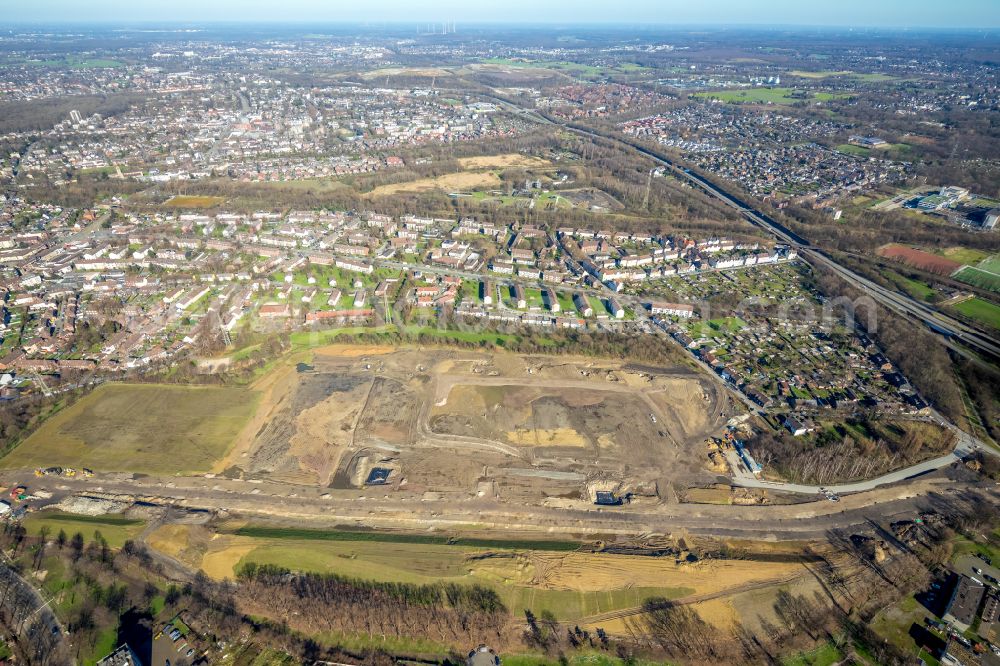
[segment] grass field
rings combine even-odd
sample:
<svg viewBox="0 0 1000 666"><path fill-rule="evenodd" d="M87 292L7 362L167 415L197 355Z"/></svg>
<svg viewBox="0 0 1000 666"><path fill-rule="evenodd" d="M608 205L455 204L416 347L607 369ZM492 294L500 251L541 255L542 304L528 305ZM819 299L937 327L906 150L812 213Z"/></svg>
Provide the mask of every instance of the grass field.
<svg viewBox="0 0 1000 666"><path fill-rule="evenodd" d="M933 299L937 292L925 282L911 279L894 271L886 269L882 273L890 280L913 297L922 300L929 301Z"/></svg>
<svg viewBox="0 0 1000 666"><path fill-rule="evenodd" d="M320 530L255 526L250 525L239 528L233 533L239 536L316 541L338 541L380 543L398 543L432 545L447 545L465 547L511 549L525 549L562 552L578 550L582 546L581 542L564 540L512 540L465 538L456 538L443 535L393 533L387 532L339 530Z"/></svg>
<svg viewBox="0 0 1000 666"><path fill-rule="evenodd" d="M642 72L648 69L635 63L622 63L614 66L604 67L566 61L532 60L501 58L487 58L480 60L483 64L504 66L514 68L548 69L583 79L593 79L614 74L633 74Z"/></svg>
<svg viewBox="0 0 1000 666"><path fill-rule="evenodd" d="M788 73L793 76L815 80L819 80L827 78L840 77L849 78L861 81L870 82L882 82L896 80L894 76L878 73L861 73L848 70L832 71L833 70L815 71L792 70Z"/></svg>
<svg viewBox="0 0 1000 666"><path fill-rule="evenodd" d="M589 581L598 581L596 588L580 585L581 568L588 562L570 563L572 573L543 581L538 580L541 570L549 577L549 567L561 568L572 553L516 550L500 552L493 548L419 543L387 543L376 541L305 541L292 538L237 537L219 552L207 554L204 559L205 570L216 578L229 577L240 563L250 562L275 565L298 571L334 573L357 579L418 584L452 583L485 585L496 590L507 607L516 613L528 608L537 614L547 609L563 620L573 620L604 612L639 606L649 597L679 598L695 593L695 588L688 585L672 561L639 558L639 569L630 573L630 561L621 560L622 568L612 576L624 576L623 581L610 580L595 568ZM580 555L586 558L600 557L613 569L619 556ZM645 571L650 565L663 568L668 580L663 580L655 571Z"/></svg>
<svg viewBox="0 0 1000 666"><path fill-rule="evenodd" d="M710 91L696 93L692 96L701 98L716 99L730 103L773 104L787 105L802 101L827 101L848 96L844 94L822 93L824 92L814 93L782 87L762 88L738 90Z"/></svg>
<svg viewBox="0 0 1000 666"><path fill-rule="evenodd" d="M980 322L1000 331L1000 307L990 302L977 297L959 303L954 306L954 309L973 320Z"/></svg>
<svg viewBox="0 0 1000 666"><path fill-rule="evenodd" d="M463 331L411 325L400 327L393 324L376 327L348 327L294 332L290 334L290 340L293 350L299 350L322 346L337 342L349 341L351 336L362 334L382 334L395 337L397 333L404 337L416 337L424 335L444 341L452 341L478 343L487 343L503 346L520 341L520 337L514 334L485 331ZM547 347L556 344L549 338L535 338L534 342Z"/></svg>
<svg viewBox="0 0 1000 666"><path fill-rule="evenodd" d="M985 251L975 249L955 246L944 249L940 253L950 259L972 266L977 264L984 259L989 256Z"/></svg>
<svg viewBox="0 0 1000 666"><path fill-rule="evenodd" d="M199 473L209 471L215 461L224 455L255 408L257 395L244 389L235 388L155 385L105 384L48 420L25 441L0 461L2 468L34 468L54 465L112 471L130 471L154 474Z"/></svg>
<svg viewBox="0 0 1000 666"><path fill-rule="evenodd" d="M11 64L23 64L28 66L49 67L53 67L77 69L115 68L124 66L123 62L116 60L104 58L80 58L71 56L63 59L35 60L30 59L17 61L12 61Z"/></svg>
<svg viewBox="0 0 1000 666"><path fill-rule="evenodd" d="M841 153L853 155L861 157L867 157L871 155L873 150L865 147L852 144L841 144L836 146L836 150ZM884 155L888 152L895 151L908 151L912 148L908 144L902 143L896 143L885 146L876 150L879 155Z"/></svg>
<svg viewBox="0 0 1000 666"><path fill-rule="evenodd" d="M1000 275L1000 254L996 255L993 255L981 261L976 267L980 269L995 274Z"/></svg>
<svg viewBox="0 0 1000 666"><path fill-rule="evenodd" d="M190 208L208 208L220 205L226 201L223 197L203 196L176 195L164 202L163 206L169 207Z"/></svg>
<svg viewBox="0 0 1000 666"><path fill-rule="evenodd" d="M446 583L477 584L494 588L514 614L528 608L537 614L548 609L564 621L577 621L602 613L639 606L650 597L682 598L698 594L723 594L734 587L756 581L781 583L800 573L800 564L744 561L717 561L689 564L665 558L578 552L576 542L499 540L465 538L455 543L440 535L408 535L368 532L322 531L251 526L217 534L195 526L163 526L151 535L149 545L175 556L195 558L187 562L218 579L231 577L240 563L251 562L276 565L299 571L330 572L357 579L420 584Z"/></svg>
<svg viewBox="0 0 1000 666"><path fill-rule="evenodd" d="M48 527L50 538L54 538L62 529L69 537L79 532L87 541L91 540L95 531L99 531L111 548L119 548L128 540L134 538L143 530L145 523L141 520L112 515L92 516L51 512L30 513L24 520L23 525L31 535L38 535L43 527Z"/></svg>
<svg viewBox="0 0 1000 666"><path fill-rule="evenodd" d="M1000 273L994 272L988 272L976 267L968 266L955 273L954 278L967 284L991 291L996 293L1000 293Z"/></svg>
<svg viewBox="0 0 1000 666"><path fill-rule="evenodd" d="M907 653L913 654L917 652L918 646L909 632L912 625L923 626L925 618L934 616L927 609L917 602L913 596L909 596L881 611L871 622L871 627L878 635Z"/></svg>
<svg viewBox="0 0 1000 666"><path fill-rule="evenodd" d="M796 655L785 659L781 662L783 666L832 666L838 663L842 660L843 656L839 649L831 643L827 643L809 652Z"/></svg>
<svg viewBox="0 0 1000 666"><path fill-rule="evenodd" d="M866 157L871 153L870 149L864 147L851 144L843 144L836 146L836 151L843 153L862 157Z"/></svg>

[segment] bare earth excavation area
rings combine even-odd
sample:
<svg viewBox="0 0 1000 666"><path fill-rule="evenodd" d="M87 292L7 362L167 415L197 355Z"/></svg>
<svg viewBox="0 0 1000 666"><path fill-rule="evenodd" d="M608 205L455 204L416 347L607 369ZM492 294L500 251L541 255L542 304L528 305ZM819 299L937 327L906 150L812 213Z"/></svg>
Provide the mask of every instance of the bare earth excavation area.
<svg viewBox="0 0 1000 666"><path fill-rule="evenodd" d="M631 367L592 359L415 350L357 350L346 346L318 350L311 363L280 368L254 387L261 396L258 411L216 471L232 477L267 478L295 483L343 488L382 485L409 492L470 493L503 497L587 499L594 482L617 494L656 495L659 486L683 478L685 483L714 481L702 465L701 443L731 417L728 400L711 382L688 371Z"/></svg>

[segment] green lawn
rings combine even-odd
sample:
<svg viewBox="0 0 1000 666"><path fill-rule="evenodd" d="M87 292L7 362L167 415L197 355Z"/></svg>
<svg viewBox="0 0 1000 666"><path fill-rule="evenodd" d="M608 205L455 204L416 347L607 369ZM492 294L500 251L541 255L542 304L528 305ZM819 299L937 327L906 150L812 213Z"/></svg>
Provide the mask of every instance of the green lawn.
<svg viewBox="0 0 1000 666"><path fill-rule="evenodd" d="M0 461L0 466L7 469L58 466L113 471L130 471L154 474L197 473L209 471L216 461L223 456L255 409L257 394L243 388L113 383L102 385L74 404L60 411L46 421L22 443Z"/></svg>
<svg viewBox="0 0 1000 666"><path fill-rule="evenodd" d="M88 542L93 539L95 531L99 531L111 548L119 548L128 540L135 538L144 529L145 521L113 515L91 516L44 511L39 513L29 513L23 523L29 534L38 535L44 526L49 529L49 538L54 538L62 529L69 537L79 532Z"/></svg>
<svg viewBox="0 0 1000 666"><path fill-rule="evenodd" d="M444 341L454 341L476 343L488 343L503 346L520 341L520 336L492 331L466 331L409 325L402 327L391 325L375 327L348 327L310 331L301 331L290 333L290 340L294 351L341 342L348 343L352 335L367 334L383 334L390 335L401 334L403 338L410 337L415 338L422 335L429 336ZM535 342L544 346L551 346L555 344L553 340L545 338L533 338Z"/></svg>
<svg viewBox="0 0 1000 666"><path fill-rule="evenodd" d="M834 71L830 70L814 71L794 70L787 73L793 76L809 79L817 80L834 77L843 77L868 82L883 82L895 80L897 77L880 73L865 73L855 72L848 70L842 70Z"/></svg>
<svg viewBox="0 0 1000 666"><path fill-rule="evenodd" d="M623 63L606 67L601 67L587 64L565 61L543 60L527 60L503 58L482 58L480 62L486 64L492 64L518 68L535 68L555 70L574 76L587 79L594 79L611 74L633 74L642 72L649 69L635 63Z"/></svg>
<svg viewBox="0 0 1000 666"><path fill-rule="evenodd" d="M709 320L701 323L708 326L713 331L737 332L747 325L745 321L738 317L727 317Z"/></svg>
<svg viewBox="0 0 1000 666"><path fill-rule="evenodd" d="M967 266L959 271L954 275L955 279L968 284L1000 294L1000 272L987 272L977 267Z"/></svg>
<svg viewBox="0 0 1000 666"><path fill-rule="evenodd" d="M886 269L883 272L885 276L910 295L915 298L926 301L931 301L937 292L934 289L924 282L906 277L894 271Z"/></svg>
<svg viewBox="0 0 1000 666"><path fill-rule="evenodd" d="M368 531L320 530L301 528L278 528L248 525L237 529L233 533L240 536L275 539L293 539L311 541L341 541L394 543L505 549L521 549L564 552L577 550L582 546L580 542L564 540L516 540L465 538L451 537L446 535L414 534Z"/></svg>
<svg viewBox="0 0 1000 666"><path fill-rule="evenodd" d="M496 557L496 550L512 548L514 553L548 548L549 544L542 542L500 542L489 540L464 539L457 543L442 542L433 535L409 535L418 540L398 540L399 535L381 534L377 536L398 537L393 543L379 539L353 541L331 540L298 540L296 536L272 538L259 528L251 530L260 540L260 545L246 553L240 561L274 565L294 570L333 573L356 579L415 584L455 583L465 585L482 585L495 589L508 609L517 614L528 608L537 614L549 610L560 619L571 621L599 613L639 606L650 597L680 598L694 593L694 589L686 587L653 587L629 586L607 590L589 591L534 587L527 579L519 580L517 559L513 557ZM289 535L302 534L305 530L288 530ZM426 542L429 536L436 542Z"/></svg>
<svg viewBox="0 0 1000 666"><path fill-rule="evenodd" d="M67 67L71 69L116 68L124 66L123 62L116 60L101 58L79 58L71 56L63 59L37 60L24 60L19 63L30 66L51 67Z"/></svg>
<svg viewBox="0 0 1000 666"><path fill-rule="evenodd" d="M811 651L787 658L782 661L782 666L831 666L843 659L843 655L839 649L831 643L827 643Z"/></svg>
<svg viewBox="0 0 1000 666"><path fill-rule="evenodd" d="M981 261L977 266L979 269L1000 275L1000 254L995 254Z"/></svg>
<svg viewBox="0 0 1000 666"><path fill-rule="evenodd" d="M996 329L1000 330L1000 307L990 302L977 297L959 303L954 306L954 309L971 319Z"/></svg>
<svg viewBox="0 0 1000 666"><path fill-rule="evenodd" d="M776 87L774 88L760 88L737 90L711 91L696 93L692 96L701 98L716 99L730 103L773 104L786 105L801 101L827 101L850 96L843 93L810 92L784 87Z"/></svg>
<svg viewBox="0 0 1000 666"><path fill-rule="evenodd" d="M851 144L841 144L836 147L836 150L842 153L864 157L870 156L871 150L862 146L859 146Z"/></svg>
<svg viewBox="0 0 1000 666"><path fill-rule="evenodd" d="M948 258L970 266L977 264L981 261L989 256L988 253L981 250L956 246L945 249L939 253ZM997 258L1000 259L1000 254ZM1000 272L999 270L993 272Z"/></svg>

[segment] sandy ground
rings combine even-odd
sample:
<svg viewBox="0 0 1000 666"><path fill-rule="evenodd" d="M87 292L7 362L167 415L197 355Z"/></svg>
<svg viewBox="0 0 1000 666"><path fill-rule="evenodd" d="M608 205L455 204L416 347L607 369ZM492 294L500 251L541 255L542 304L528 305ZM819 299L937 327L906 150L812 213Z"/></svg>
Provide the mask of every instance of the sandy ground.
<svg viewBox="0 0 1000 666"><path fill-rule="evenodd" d="M469 170L480 169L491 169L513 167L538 168L552 165L549 161L537 157L518 154L501 154L503 155L482 156L462 158L457 159L462 167Z"/></svg>
<svg viewBox="0 0 1000 666"><path fill-rule="evenodd" d="M572 553L561 555L535 553L532 558L539 573L538 585L551 589L564 589L586 591L610 590L631 587L677 587L690 588L698 595L721 592L754 582L781 580L806 572L800 564L741 561L704 561L693 563L676 563L671 559L639 556Z"/></svg>
<svg viewBox="0 0 1000 666"><path fill-rule="evenodd" d="M240 543L236 544L229 544L226 537L217 537L222 543L213 543L211 548L204 556L201 563L201 569L210 577L217 580L221 580L233 577L235 568L241 559L256 547L255 544Z"/></svg>
<svg viewBox="0 0 1000 666"><path fill-rule="evenodd" d="M439 68L408 68L401 67L397 68L385 68L361 73L361 76L366 79L389 76L424 76L428 77L435 76L446 76L450 74L447 70Z"/></svg>
<svg viewBox="0 0 1000 666"><path fill-rule="evenodd" d="M346 358L357 358L372 355L385 355L398 351L396 347L384 345L330 345L317 348L313 350L313 354L323 357Z"/></svg>
<svg viewBox="0 0 1000 666"><path fill-rule="evenodd" d="M433 189L440 189L448 192L457 191L466 191L485 188L495 188L500 186L501 182L498 176L491 172L459 172L431 178L426 178L376 187L368 196L384 196L407 192L416 192Z"/></svg>
<svg viewBox="0 0 1000 666"><path fill-rule="evenodd" d="M231 467L241 464L244 460L258 432L264 427L272 413L276 403L286 393L290 390L295 374L294 368L289 364L280 364L278 367L255 382L251 388L260 393L260 400L256 411L250 420L237 436L226 455L213 466L212 473L219 474Z"/></svg>
<svg viewBox="0 0 1000 666"><path fill-rule="evenodd" d="M480 483L495 484L487 493L507 499L586 498L589 478L615 479L630 487L667 487L674 482L705 486L715 482L704 447L704 436L717 430L729 416L727 405L710 383L688 372L657 374L591 358L490 354L388 346L335 344L291 359L308 363L307 367L284 362L253 385L260 407L212 472L322 487L347 488L362 483L372 465L394 469L388 490L451 492L481 493ZM534 474L505 474L506 467L534 469ZM572 478L557 475L572 469Z"/></svg>

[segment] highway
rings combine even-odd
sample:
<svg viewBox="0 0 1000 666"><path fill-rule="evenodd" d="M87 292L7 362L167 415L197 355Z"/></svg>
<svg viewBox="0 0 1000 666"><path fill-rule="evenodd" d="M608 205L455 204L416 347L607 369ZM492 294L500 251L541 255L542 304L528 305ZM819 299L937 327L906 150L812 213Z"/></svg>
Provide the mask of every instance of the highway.
<svg viewBox="0 0 1000 666"><path fill-rule="evenodd" d="M972 359L978 358L962 347L967 347L996 361L1000 359L1000 343L975 329L921 302L881 286L841 265L803 238L776 221L702 176L645 147L613 136L604 135L570 126L565 126L572 131L597 138L609 139L630 147L668 168L677 176L740 212L748 221L772 234L780 241L796 249L801 256L815 265L820 265L834 272L865 294L871 297L885 307L907 318L923 323L933 332L943 337L948 347Z"/></svg>
<svg viewBox="0 0 1000 666"><path fill-rule="evenodd" d="M994 362L1000 361L1000 342L981 332L921 302L881 286L841 265L806 240L772 218L698 173L676 163L668 157L642 145L609 133L602 133L557 121L532 109L521 107L506 99L490 95L492 99L514 113L530 118L541 124L554 125L587 137L612 141L640 153L671 170L674 175L738 211L750 223L767 231L780 241L794 248L807 261L831 270L888 309L925 326L934 333L942 337L946 346L969 359L982 364L983 360L978 354L988 357Z"/></svg>
<svg viewBox="0 0 1000 666"><path fill-rule="evenodd" d="M888 309L929 328L932 332L940 336L947 347L978 364L986 365L979 353L995 361L1000 360L1000 343L975 329L923 303L881 286L841 265L806 240L769 216L697 173L646 147L611 134L604 134L556 121L546 115L516 105L505 99L492 97L506 108L543 124L559 126L578 134L592 138L614 141L646 156L671 170L674 175L738 211L752 224L767 231L780 241L792 247L807 261L827 268ZM940 469L959 461L976 450L996 456L1000 453L952 424L935 412L933 418L956 434L957 444L951 453L869 480L823 488L819 486L765 481L757 478L747 470L733 453L727 457L734 472L733 483L740 486L771 489L801 494L850 493L869 491L878 487L903 481ZM751 404L751 411L760 412ZM745 400L741 392L735 391Z"/></svg>

